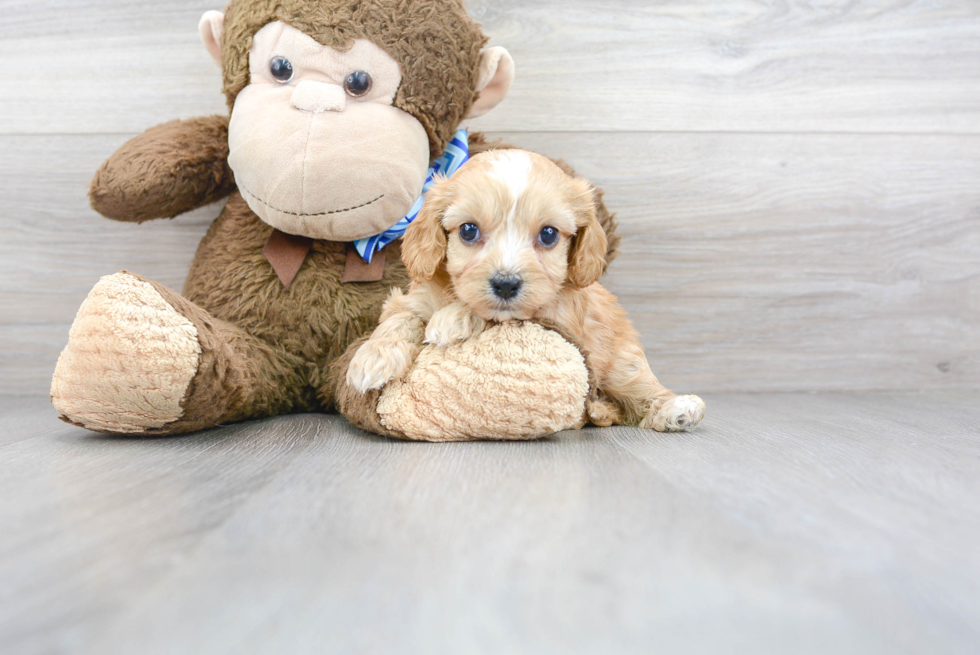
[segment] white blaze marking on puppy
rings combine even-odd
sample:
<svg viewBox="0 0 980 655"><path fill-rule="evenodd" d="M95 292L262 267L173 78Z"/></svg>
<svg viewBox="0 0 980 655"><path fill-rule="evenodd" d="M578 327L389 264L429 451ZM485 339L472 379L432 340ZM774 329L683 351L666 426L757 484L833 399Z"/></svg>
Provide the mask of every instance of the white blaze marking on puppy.
<svg viewBox="0 0 980 655"><path fill-rule="evenodd" d="M526 189L532 164L530 157L527 152L511 150L498 151L498 157L491 162L493 175L506 184L511 192L515 205Z"/></svg>
<svg viewBox="0 0 980 655"><path fill-rule="evenodd" d="M519 200L527 189L532 166L532 161L528 153L522 151L506 150L500 151L496 159L491 162L493 175L507 186L513 199L512 207L506 219L506 229L499 241L499 248L501 252L501 267L508 272L517 273L518 255L522 247L526 244L527 238L516 225L514 221Z"/></svg>
<svg viewBox="0 0 980 655"><path fill-rule="evenodd" d="M500 266L501 272L513 274L520 274L519 265L519 254L521 250L527 246L528 238L515 226L511 220L508 220L506 229L503 234L499 238Z"/></svg>

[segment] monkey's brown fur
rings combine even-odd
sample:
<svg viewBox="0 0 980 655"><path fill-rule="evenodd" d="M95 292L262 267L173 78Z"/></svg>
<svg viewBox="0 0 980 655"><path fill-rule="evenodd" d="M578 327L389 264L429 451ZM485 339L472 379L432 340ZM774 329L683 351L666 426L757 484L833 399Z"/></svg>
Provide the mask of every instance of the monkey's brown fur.
<svg viewBox="0 0 980 655"><path fill-rule="evenodd" d="M215 116L168 123L154 128L128 142L100 168L89 192L93 207L108 218L135 222L174 216L231 195L230 200L197 249L182 296L155 283L151 283L169 305L195 325L201 347L198 369L181 403L183 418L143 434L178 434L228 422L300 411L329 411L335 407L336 373L332 379L327 373L351 343L373 330L392 286L406 288L408 279L397 242L387 247L384 277L380 282L340 284L346 260L346 244L317 241L292 285L286 290L262 252L273 228L257 218L237 191L228 165L227 118ZM254 34L267 23L281 19L326 45L344 48L356 37L370 38L400 62L404 78L394 104L417 118L428 132L433 160L440 155L472 104L480 50L487 40L457 0L382 0L313 2L300 0L234 0L228 8L222 42L225 92L230 106L248 82L248 54ZM600 220L609 237L609 261L618 243L614 221L600 200L598 204ZM472 153L509 146L489 143L479 134L469 136Z"/></svg>
<svg viewBox="0 0 980 655"><path fill-rule="evenodd" d="M100 167L92 181L89 194L93 208L103 215L116 220L138 222L159 218L171 218L196 208L225 198L235 190L234 176L228 165L228 117L212 116L184 121L176 120L153 127L125 144Z"/></svg>
<svg viewBox="0 0 980 655"><path fill-rule="evenodd" d="M266 24L278 20L299 29L322 44L346 52L357 38L370 39L395 59L402 69L402 81L393 105L415 117L427 131L433 160L441 155L476 98L475 89L480 51L487 41L480 28L468 15L461 1L403 0L318 1L302 0L251 0L247 2L233 2L227 9L222 40L224 88L230 108L238 94L249 82L248 56L254 34Z"/></svg>

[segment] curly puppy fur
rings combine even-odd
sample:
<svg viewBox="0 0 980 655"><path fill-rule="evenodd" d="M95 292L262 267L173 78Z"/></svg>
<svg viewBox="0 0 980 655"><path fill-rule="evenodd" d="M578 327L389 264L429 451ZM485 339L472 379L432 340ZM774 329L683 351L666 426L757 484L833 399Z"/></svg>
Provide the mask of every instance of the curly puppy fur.
<svg viewBox="0 0 980 655"><path fill-rule="evenodd" d="M607 238L597 218L594 191L588 182L568 175L546 157L519 150L500 150L476 156L451 179L443 179L434 186L419 219L408 229L403 246L403 258L413 282L409 294L394 293L386 303L378 328L353 357L346 382L365 393L407 374L422 342L444 347L476 336L490 323L514 321L542 321L556 326L580 345L596 382L598 394L619 408L618 412L603 404L596 404L597 420L670 431L692 427L703 418L703 402L695 396L679 397L659 383L650 368L638 336L616 298L596 282L604 270Z"/></svg>

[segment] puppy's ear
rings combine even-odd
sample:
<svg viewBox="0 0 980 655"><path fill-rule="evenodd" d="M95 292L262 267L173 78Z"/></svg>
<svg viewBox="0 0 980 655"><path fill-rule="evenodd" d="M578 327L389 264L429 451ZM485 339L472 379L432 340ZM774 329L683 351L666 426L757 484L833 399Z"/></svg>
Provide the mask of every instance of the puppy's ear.
<svg viewBox="0 0 980 655"><path fill-rule="evenodd" d="M402 250L402 259L412 280L420 282L431 279L446 256L447 236L441 222L444 214L451 202L449 178L440 177L426 194L424 205L415 221L408 227L403 239Z"/></svg>
<svg viewBox="0 0 980 655"><path fill-rule="evenodd" d="M595 192L591 185L583 180L576 179L573 194L572 205L575 213L578 229L569 253L568 279L575 288L585 288L595 283L605 270L607 243L606 234L597 218Z"/></svg>

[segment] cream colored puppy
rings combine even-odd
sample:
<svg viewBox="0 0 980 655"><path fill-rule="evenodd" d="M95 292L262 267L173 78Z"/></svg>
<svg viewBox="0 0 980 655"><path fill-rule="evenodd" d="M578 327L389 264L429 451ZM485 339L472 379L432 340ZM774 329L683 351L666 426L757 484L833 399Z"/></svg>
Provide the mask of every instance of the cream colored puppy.
<svg viewBox="0 0 980 655"><path fill-rule="evenodd" d="M495 150L476 155L451 178L439 180L431 189L419 218L408 228L402 247L403 258L413 282L407 295L395 290L384 306L379 326L356 353L347 372L348 383L363 393L406 375L423 342L443 347L479 334L489 322L536 321L555 328L583 350L589 369L595 375L599 401L590 401L588 412L596 425L624 424L672 432L695 427L704 416L704 403L698 396L678 396L660 384L651 370L637 334L616 298L596 282L605 267L606 236L595 215L594 190L586 181L568 176L548 158L521 150Z"/></svg>

